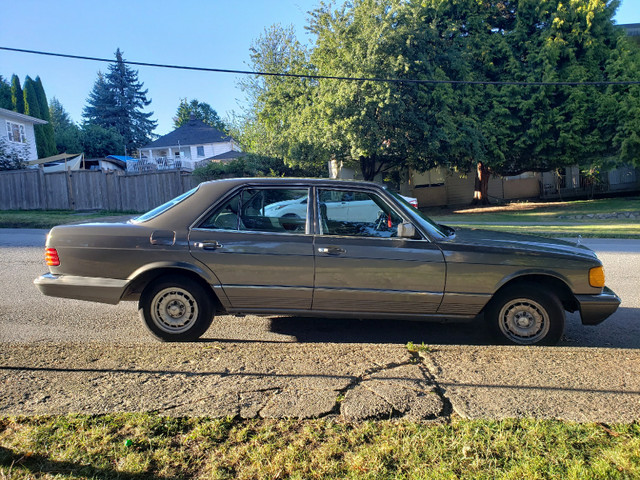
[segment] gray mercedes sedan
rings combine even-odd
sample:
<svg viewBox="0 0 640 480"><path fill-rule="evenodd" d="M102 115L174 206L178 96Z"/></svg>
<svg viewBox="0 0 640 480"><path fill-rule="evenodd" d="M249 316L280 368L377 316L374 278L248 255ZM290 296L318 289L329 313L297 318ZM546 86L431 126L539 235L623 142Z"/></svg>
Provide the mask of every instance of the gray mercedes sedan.
<svg viewBox="0 0 640 480"><path fill-rule="evenodd" d="M366 182L286 178L244 178L206 182L128 223L97 223L57 226L48 233L45 255L50 271L34 281L44 295L115 304L121 301L137 301L142 320L154 336L165 341L192 341L204 334L217 314L289 314L301 316L400 320L477 321L493 330L502 341L523 345L556 344L564 332L565 311L579 311L584 325L598 324L615 312L621 301L606 285L602 264L591 249L564 241L472 229L454 229L431 221L396 194L379 185Z"/></svg>

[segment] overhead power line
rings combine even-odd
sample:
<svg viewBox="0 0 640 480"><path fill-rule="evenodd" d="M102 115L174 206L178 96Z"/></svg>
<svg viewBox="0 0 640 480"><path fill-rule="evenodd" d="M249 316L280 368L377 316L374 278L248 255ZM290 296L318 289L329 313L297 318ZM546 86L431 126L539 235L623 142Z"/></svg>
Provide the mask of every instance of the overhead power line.
<svg viewBox="0 0 640 480"><path fill-rule="evenodd" d="M129 61L124 60L123 63L129 65L206 72L279 77L318 79L365 82L420 84L441 84L464 85L507 85L530 86L585 86L608 85L639 85L640 81L599 81L575 82L559 81L555 82L535 81L478 81L456 80L414 79L367 77L354 77L285 73L280 73L227 69L214 68ZM86 60L107 63L117 63L117 60L97 57L92 57L24 49L0 46L0 50L82 60Z"/></svg>

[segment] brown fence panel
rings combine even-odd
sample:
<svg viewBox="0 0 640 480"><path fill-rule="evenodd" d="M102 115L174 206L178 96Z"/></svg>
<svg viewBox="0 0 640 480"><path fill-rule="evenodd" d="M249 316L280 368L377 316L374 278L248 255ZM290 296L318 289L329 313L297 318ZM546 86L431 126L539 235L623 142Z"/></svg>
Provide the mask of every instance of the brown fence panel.
<svg viewBox="0 0 640 480"><path fill-rule="evenodd" d="M18 171L3 172L0 176L0 209L5 210L24 210L39 209L41 204L41 188L39 172L36 170L20 170Z"/></svg>
<svg viewBox="0 0 640 480"><path fill-rule="evenodd" d="M70 202L69 189L69 184L66 172L56 172L58 173L42 174L44 186L42 193L43 195L41 209L56 210L67 210L72 209Z"/></svg>
<svg viewBox="0 0 640 480"><path fill-rule="evenodd" d="M65 210L147 211L181 194L197 185L198 181L190 174L177 171L164 171L132 175L98 171L75 171L44 174L41 170L30 169L0 173L0 210L60 209Z"/></svg>

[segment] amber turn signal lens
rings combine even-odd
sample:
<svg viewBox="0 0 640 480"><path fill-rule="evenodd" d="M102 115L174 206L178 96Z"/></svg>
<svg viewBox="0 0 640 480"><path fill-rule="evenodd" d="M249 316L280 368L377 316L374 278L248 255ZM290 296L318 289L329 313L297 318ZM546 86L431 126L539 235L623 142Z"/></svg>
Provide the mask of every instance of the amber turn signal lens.
<svg viewBox="0 0 640 480"><path fill-rule="evenodd" d="M589 274L589 284L593 287L601 288L605 286L605 277L604 268L601 266L590 269Z"/></svg>
<svg viewBox="0 0 640 480"><path fill-rule="evenodd" d="M49 266L59 266L60 262L58 254L56 249L54 248L46 248L45 251L45 256L46 264Z"/></svg>

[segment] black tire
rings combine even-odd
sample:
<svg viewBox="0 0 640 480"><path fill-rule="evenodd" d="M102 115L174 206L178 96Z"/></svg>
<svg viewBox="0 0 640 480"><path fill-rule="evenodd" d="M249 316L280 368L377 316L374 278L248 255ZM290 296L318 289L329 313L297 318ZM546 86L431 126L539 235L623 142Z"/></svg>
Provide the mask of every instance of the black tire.
<svg viewBox="0 0 640 480"><path fill-rule="evenodd" d="M564 333L565 311L558 297L552 293L534 284L522 284L507 288L496 295L490 302L485 310L485 318L496 335L502 340L507 343L522 345L554 345L558 343Z"/></svg>
<svg viewBox="0 0 640 480"><path fill-rule="evenodd" d="M214 307L211 297L211 292L207 292L201 284L185 276L178 275L174 276L163 276L151 283L144 289L139 302L139 314L149 331L161 341L178 342L195 341L206 332L213 320L214 314Z"/></svg>

